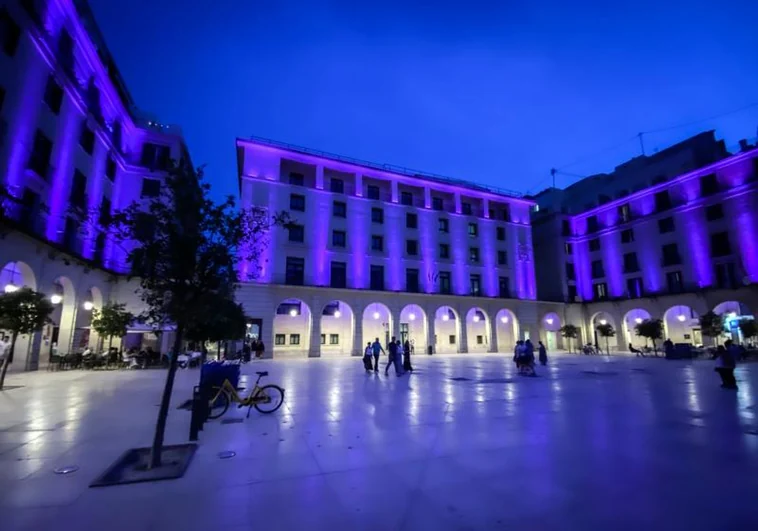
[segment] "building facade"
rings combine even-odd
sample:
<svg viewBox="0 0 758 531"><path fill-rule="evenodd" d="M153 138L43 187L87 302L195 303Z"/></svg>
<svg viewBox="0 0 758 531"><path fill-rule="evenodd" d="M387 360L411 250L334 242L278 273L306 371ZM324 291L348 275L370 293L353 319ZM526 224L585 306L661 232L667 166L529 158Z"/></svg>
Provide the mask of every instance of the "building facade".
<svg viewBox="0 0 758 531"><path fill-rule="evenodd" d="M133 306L138 304L133 287L124 282L126 249L114 245L100 225L111 213L136 201L159 194L162 179L170 160L188 156L179 129L162 125L137 110L105 44L86 2L78 0L9 0L0 7L0 173L2 188L2 239L0 243L0 283L7 292L25 286L50 294L55 303L54 324L32 337L20 337L13 369L34 369L47 360L54 345L62 355L96 343L98 338L89 331L92 310L112 298L127 301Z"/></svg>
<svg viewBox="0 0 758 531"><path fill-rule="evenodd" d="M255 335L259 333L273 355L319 356L323 354L357 355L376 337L384 344L390 336L411 340L418 352L459 352L511 350L516 338L550 336L551 345L557 347L561 340L555 332L563 317L562 304L537 303L529 212L535 204L515 194L401 168L359 161L261 139L237 140L242 207L273 213L287 210L294 219L290 227L272 229L268 246L257 265L241 263L242 279L248 279L237 294L250 316Z"/></svg>

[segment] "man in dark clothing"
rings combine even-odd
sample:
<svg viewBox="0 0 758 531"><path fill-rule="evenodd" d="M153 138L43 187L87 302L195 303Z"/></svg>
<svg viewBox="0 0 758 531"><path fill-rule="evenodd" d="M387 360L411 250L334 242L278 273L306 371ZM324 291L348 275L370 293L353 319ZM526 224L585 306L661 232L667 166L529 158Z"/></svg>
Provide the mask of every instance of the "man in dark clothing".
<svg viewBox="0 0 758 531"><path fill-rule="evenodd" d="M409 372L413 372L413 368L411 364L411 358L412 346L410 342L406 340L403 346L403 367L404 371Z"/></svg>
<svg viewBox="0 0 758 531"><path fill-rule="evenodd" d="M719 366L715 369L721 377L723 388L736 390L738 388L734 374L738 355L738 350L731 340L727 340L724 346L719 346L717 349L716 359L719 360Z"/></svg>
<svg viewBox="0 0 758 531"><path fill-rule="evenodd" d="M384 350L379 342L379 338L377 337L374 342L371 346L373 354L374 360L374 372L379 372L379 361L380 353L385 351Z"/></svg>
<svg viewBox="0 0 758 531"><path fill-rule="evenodd" d="M395 337L393 336L389 345L388 346L388 362L385 368L385 376L388 376L389 367L394 364L395 365L396 375L400 376L401 374L398 369L398 366L395 362L397 355L398 351L398 347L397 342Z"/></svg>

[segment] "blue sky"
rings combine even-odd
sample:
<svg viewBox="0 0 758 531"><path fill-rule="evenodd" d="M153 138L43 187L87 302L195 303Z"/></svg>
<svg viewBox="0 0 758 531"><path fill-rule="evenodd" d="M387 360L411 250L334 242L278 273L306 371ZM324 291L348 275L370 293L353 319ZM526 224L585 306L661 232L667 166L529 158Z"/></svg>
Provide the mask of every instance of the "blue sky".
<svg viewBox="0 0 758 531"><path fill-rule="evenodd" d="M758 105L714 120L702 120L758 102L758 2L748 0L599 2L595 1L443 2L384 1L164 0L89 0L109 46L139 107L183 128L194 162L207 164L206 173L218 196L238 191L234 138L256 135L377 162L390 163L520 191L537 191L549 184L551 166L579 176L604 171L639 153L638 132L691 124L643 136L648 152L713 127L731 146L744 137L755 138L758 125ZM577 178L559 174L557 186L569 185Z"/></svg>

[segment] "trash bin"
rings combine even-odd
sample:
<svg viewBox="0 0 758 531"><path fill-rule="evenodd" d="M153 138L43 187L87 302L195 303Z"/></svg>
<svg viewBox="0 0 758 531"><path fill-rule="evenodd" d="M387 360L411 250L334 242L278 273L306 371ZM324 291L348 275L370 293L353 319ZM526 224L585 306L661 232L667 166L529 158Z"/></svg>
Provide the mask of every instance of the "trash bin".
<svg viewBox="0 0 758 531"><path fill-rule="evenodd" d="M433 346L431 345L429 345L427 349L428 351L428 355L433 355Z"/></svg>

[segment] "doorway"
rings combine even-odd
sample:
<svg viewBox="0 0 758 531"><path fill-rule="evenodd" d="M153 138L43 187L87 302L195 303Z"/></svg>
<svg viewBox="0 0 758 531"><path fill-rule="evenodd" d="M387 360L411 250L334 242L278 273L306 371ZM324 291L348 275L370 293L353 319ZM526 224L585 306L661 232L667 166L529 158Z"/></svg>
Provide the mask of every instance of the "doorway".
<svg viewBox="0 0 758 531"><path fill-rule="evenodd" d="M546 331L546 338L547 348L549 351L553 351L557 350L557 336L555 331Z"/></svg>

